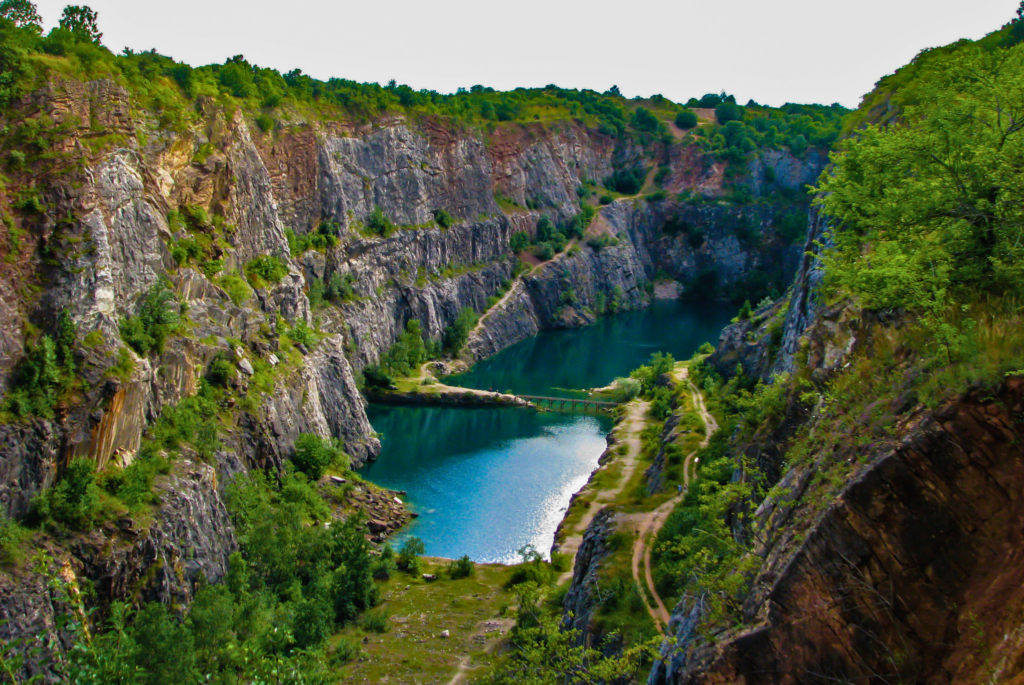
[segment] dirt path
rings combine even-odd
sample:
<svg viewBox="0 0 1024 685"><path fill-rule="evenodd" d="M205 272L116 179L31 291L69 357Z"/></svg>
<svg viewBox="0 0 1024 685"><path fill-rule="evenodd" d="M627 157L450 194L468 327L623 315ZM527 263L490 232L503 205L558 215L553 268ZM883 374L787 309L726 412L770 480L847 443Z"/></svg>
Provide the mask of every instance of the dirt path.
<svg viewBox="0 0 1024 685"><path fill-rule="evenodd" d="M486 639L483 652L490 653L499 646L515 623L514 619L501 619L489 618L479 622L474 631L466 640L466 644L470 644L479 636L494 635ZM468 679L472 671L479 667L472 667L472 657L468 655L460 659L456 672L447 683L447 685L460 685Z"/></svg>
<svg viewBox="0 0 1024 685"><path fill-rule="evenodd" d="M589 525L602 506L614 503L622 493L637 468L642 445L641 434L646 424L646 416L650 402L635 399L626 405L626 415L616 429L617 434L616 449L620 444L626 447L625 454L616 457L616 461L622 464L622 471L614 487L598 491L584 516L567 533L559 548L560 551L570 555L574 566L576 553L582 541L583 535ZM571 566L558 580L559 584L567 580L571 580L573 571ZM608 463L601 468L608 468L612 463ZM587 490L591 487L588 483Z"/></svg>
<svg viewBox="0 0 1024 685"><path fill-rule="evenodd" d="M646 595L643 595L645 605L652 619L664 630L669 625L669 613L656 589L652 574L651 557L651 549L648 540L654 538L685 493L696 474L694 468L695 459L699 449L707 446L711 437L718 429L718 423L711 414L707 411L702 393L694 386L688 375L688 369L684 367L675 373L676 380L688 384L693 402L705 425L705 436L699 447L687 456L683 464L684 487L682 492L671 498L654 510L645 514L635 522L638 524L638 534L633 548L632 563L632 572L634 580L639 583L645 583L656 605L651 607ZM643 560L643 579L641 580L640 567Z"/></svg>

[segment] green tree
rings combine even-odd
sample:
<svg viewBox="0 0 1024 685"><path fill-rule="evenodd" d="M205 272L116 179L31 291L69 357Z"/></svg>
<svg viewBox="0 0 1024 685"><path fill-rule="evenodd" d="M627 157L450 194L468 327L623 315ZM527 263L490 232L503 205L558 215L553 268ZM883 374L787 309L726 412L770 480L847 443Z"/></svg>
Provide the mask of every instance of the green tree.
<svg viewBox="0 0 1024 685"><path fill-rule="evenodd" d="M42 20L37 10L37 6L28 0L3 0L0 4L0 17L8 19L12 21L20 28L30 27L37 33L41 33L41 24Z"/></svg>
<svg viewBox="0 0 1024 685"><path fill-rule="evenodd" d="M650 111L643 107L638 107L633 114L633 125L637 130L654 133L658 131L662 124Z"/></svg>
<svg viewBox="0 0 1024 685"><path fill-rule="evenodd" d="M338 463L342 457L342 452L340 444L329 438L323 438L317 435L309 433L303 433L296 439L293 454L291 458L296 467L314 481L319 479L327 468Z"/></svg>
<svg viewBox="0 0 1024 685"><path fill-rule="evenodd" d="M87 6L76 6L66 6L59 21L60 28L67 30L80 40L100 44L103 34L99 32L97 22L98 17L97 13Z"/></svg>
<svg viewBox="0 0 1024 685"><path fill-rule="evenodd" d="M675 124L678 128L686 130L693 128L698 124L698 119L697 114L688 109L681 110L683 111L678 112L675 118Z"/></svg>
<svg viewBox="0 0 1024 685"><path fill-rule="evenodd" d="M715 107L715 112L716 118L720 124L725 124L731 121L737 121L743 117L743 109L734 103L736 102L723 102Z"/></svg>
<svg viewBox="0 0 1024 685"><path fill-rule="evenodd" d="M399 552L397 559L397 564L399 568L415 575L419 572L419 557L425 553L425 546L422 540L414 536L410 536L403 544Z"/></svg>
<svg viewBox="0 0 1024 685"><path fill-rule="evenodd" d="M445 331L443 338L443 347L444 351L450 354L457 354L468 341L469 335L475 326L479 316L472 308L466 307L461 310L453 323Z"/></svg>
<svg viewBox="0 0 1024 685"><path fill-rule="evenodd" d="M870 126L845 144L843 151L833 156L834 168L819 181L820 203L841 229L833 232L834 248L825 252L826 285L857 294L868 308L906 307L919 312L937 311L951 300L978 289L996 293L1024 293L1024 174L1019 173L1024 164L1024 46L987 52L970 46L922 68L915 91L916 104L904 108L899 125Z"/></svg>
<svg viewBox="0 0 1024 685"><path fill-rule="evenodd" d="M121 320L120 331L123 340L141 355L145 355L152 351L162 353L166 339L176 330L179 320L179 307L175 294L166 280L159 280L144 296L137 315Z"/></svg>
<svg viewBox="0 0 1024 685"><path fill-rule="evenodd" d="M91 460L84 458L75 458L69 463L62 477L54 487L40 494L34 502L34 507L38 515L45 519L50 519L78 530L87 530L92 526L99 514L100 508L99 489L95 481L95 465Z"/></svg>

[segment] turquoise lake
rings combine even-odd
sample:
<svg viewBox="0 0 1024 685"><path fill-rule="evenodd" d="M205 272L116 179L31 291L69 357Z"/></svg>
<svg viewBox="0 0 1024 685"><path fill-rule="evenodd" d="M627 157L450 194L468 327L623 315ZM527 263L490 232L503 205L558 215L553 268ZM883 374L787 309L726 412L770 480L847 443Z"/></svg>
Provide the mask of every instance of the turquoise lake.
<svg viewBox="0 0 1024 685"><path fill-rule="evenodd" d="M424 541L428 555L454 558L467 554L477 562L517 562L516 550L529 543L546 554L572 494L585 484L605 446L611 420L606 416L508 409L428 407L371 405L366 412L373 427L382 434L382 452L377 461L363 468L360 475L384 487L406 491L408 504L420 515L393 543L400 546L403 535L415 535ZM605 317L587 328L545 332L515 345L476 365L468 373L446 379L449 384L527 394L571 396L570 390L604 386L645 362L654 351L670 352L678 359L688 359L704 341L716 342L735 308L658 300L648 309Z"/></svg>

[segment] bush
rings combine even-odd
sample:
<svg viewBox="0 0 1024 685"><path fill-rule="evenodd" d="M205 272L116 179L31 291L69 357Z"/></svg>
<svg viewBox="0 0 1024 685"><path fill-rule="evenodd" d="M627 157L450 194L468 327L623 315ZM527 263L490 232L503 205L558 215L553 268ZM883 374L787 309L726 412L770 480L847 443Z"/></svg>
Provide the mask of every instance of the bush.
<svg viewBox="0 0 1024 685"><path fill-rule="evenodd" d="M587 241L588 246L589 246L596 251L600 251L605 247L617 245L619 241L616 237L605 234L592 238Z"/></svg>
<svg viewBox="0 0 1024 685"><path fill-rule="evenodd" d="M561 573L569 571L572 566L572 557L569 553L553 552L551 556L551 565L554 570Z"/></svg>
<svg viewBox="0 0 1024 685"><path fill-rule="evenodd" d="M752 306L750 300L745 300L738 313L737 319L741 321L749 319L752 313Z"/></svg>
<svg viewBox="0 0 1024 685"><path fill-rule="evenodd" d="M550 565L544 562L542 555L531 545L526 545L517 551L522 560L521 564L515 567L505 586L510 587L527 583L534 583L538 585L546 585L550 583L553 577Z"/></svg>
<svg viewBox="0 0 1024 685"><path fill-rule="evenodd" d="M621 377L615 379L611 394L612 398L618 402L627 402L635 398L641 392L641 383L638 379Z"/></svg>
<svg viewBox="0 0 1024 685"><path fill-rule="evenodd" d="M0 513L0 565L9 565L15 563L21 559L21 546L27 535L27 531L20 526L14 521L6 516L6 514Z"/></svg>
<svg viewBox="0 0 1024 685"><path fill-rule="evenodd" d="M643 107L639 107L633 112L632 124L636 130L652 133L656 133L661 126L660 122L650 111Z"/></svg>
<svg viewBox="0 0 1024 685"><path fill-rule="evenodd" d="M33 503L37 515L43 519L60 523L77 530L88 530L96 520L100 511L99 489L95 481L95 465L90 459L76 458L70 462L62 478L56 485L37 496Z"/></svg>
<svg viewBox="0 0 1024 685"><path fill-rule="evenodd" d="M223 387L227 387L237 376L237 372L234 364L223 354L217 356L209 365L206 376L207 380L213 385Z"/></svg>
<svg viewBox="0 0 1024 685"><path fill-rule="evenodd" d="M281 259L274 255L263 255L252 260L246 264L244 270L247 278L254 288L263 288L270 284L275 284L281 281L289 272L288 265Z"/></svg>
<svg viewBox="0 0 1024 685"><path fill-rule="evenodd" d="M715 347L709 342L704 342L697 351L701 354L710 354L715 351Z"/></svg>
<svg viewBox="0 0 1024 685"><path fill-rule="evenodd" d="M324 292L324 296L329 300L337 302L345 302L353 300L357 298L353 285L357 278L352 274L345 274L344 276L335 271L327 282Z"/></svg>
<svg viewBox="0 0 1024 685"><path fill-rule="evenodd" d="M216 392L204 378L200 384L200 389L197 395L181 400L177 405L165 407L150 430L151 439L143 444L143 454L151 454L161 449L173 452L178 450L183 442L191 445L202 459L210 461L220 447Z"/></svg>
<svg viewBox="0 0 1024 685"><path fill-rule="evenodd" d="M550 243L544 242L543 243L539 243L534 251L534 255L539 259L543 261L547 261L553 258L556 252L553 246Z"/></svg>
<svg viewBox="0 0 1024 685"><path fill-rule="evenodd" d="M293 327L286 331L287 337L295 343L300 344L311 350L317 344L318 340L316 332L309 328L308 324L302 319L298 319Z"/></svg>
<svg viewBox="0 0 1024 685"><path fill-rule="evenodd" d="M53 418L54 408L64 393L72 387L75 377L75 366L73 352L76 334L74 325L66 314L62 314L58 324L56 339L44 334L35 345L30 347L25 357L20 360L13 373L11 388L2 407L17 417L39 416L45 418Z"/></svg>
<svg viewBox="0 0 1024 685"><path fill-rule="evenodd" d="M611 204L614 200L613 196L607 195L601 195L598 202L602 205L606 205Z"/></svg>
<svg viewBox="0 0 1024 685"><path fill-rule="evenodd" d="M152 490L154 480L157 474L168 473L172 464L167 460L151 454L141 454L130 465L122 469L114 466L108 467L98 480L102 489L115 497L131 511L136 511L148 505L159 504L159 499Z"/></svg>
<svg viewBox="0 0 1024 685"><path fill-rule="evenodd" d="M633 195L639 192L642 188L646 179L646 170L639 167L617 170L605 180L605 187L616 192L628 195Z"/></svg>
<svg viewBox="0 0 1024 685"><path fill-rule="evenodd" d="M274 118L268 114L262 113L256 117L256 124L261 131L265 133L272 131L276 127L276 122Z"/></svg>
<svg viewBox="0 0 1024 685"><path fill-rule="evenodd" d="M297 468L313 480L319 480L328 467L340 464L343 458L342 446L340 442L329 438L325 438L309 433L303 433L297 438L291 459Z"/></svg>
<svg viewBox="0 0 1024 685"><path fill-rule="evenodd" d="M379 206L375 206L373 210L366 220L366 226L369 231L380 236L385 237L389 236L396 228L389 219L384 215L383 211Z"/></svg>
<svg viewBox="0 0 1024 685"><path fill-rule="evenodd" d="M737 121L741 119L743 114L742 108L731 102L723 102L715 107L715 112L716 118L719 123L724 125L731 121Z"/></svg>
<svg viewBox="0 0 1024 685"><path fill-rule="evenodd" d="M363 630L370 632L383 634L389 630L388 613L384 610L368 611L363 618L362 623Z"/></svg>
<svg viewBox="0 0 1024 685"><path fill-rule="evenodd" d="M454 579L465 578L474 574L475 566L467 554L459 559L453 560L449 563L448 570L450 578Z"/></svg>
<svg viewBox="0 0 1024 685"><path fill-rule="evenodd" d="M695 112L688 109L678 112L675 118L675 125L681 129L686 130L696 127L699 121L698 117Z"/></svg>
<svg viewBox="0 0 1024 685"><path fill-rule="evenodd" d="M510 248L513 253L519 253L527 249L530 243L529 235L524 231L515 232L510 238L509 243Z"/></svg>
<svg viewBox="0 0 1024 685"><path fill-rule="evenodd" d="M466 307L461 310L453 323L445 331L443 337L443 348L446 353L451 354L457 354L467 342L470 333L476 325L479 318L478 314L471 308Z"/></svg>
<svg viewBox="0 0 1024 685"><path fill-rule="evenodd" d="M433 212L434 219L440 228L447 229L454 225L455 221L453 217L444 209L438 209Z"/></svg>
<svg viewBox="0 0 1024 685"><path fill-rule="evenodd" d="M370 388L390 389L395 387L393 378L379 365L372 365L366 367L363 371L363 377L365 385Z"/></svg>
<svg viewBox="0 0 1024 685"><path fill-rule="evenodd" d="M121 321L120 328L121 338L139 354L144 356L152 351L161 353L167 338L176 331L179 320L180 307L172 290L166 280L159 280L144 296L138 315L125 318Z"/></svg>
<svg viewBox="0 0 1024 685"><path fill-rule="evenodd" d="M418 574L420 569L420 562L419 557L425 553L425 546L421 539L411 535L403 544L399 552L397 559L397 564L398 568L414 575Z"/></svg>
<svg viewBox="0 0 1024 685"><path fill-rule="evenodd" d="M395 553L390 544L386 544L379 555L373 565L373 579L381 581L386 581L390 579L391 574L397 570L397 564L395 558Z"/></svg>

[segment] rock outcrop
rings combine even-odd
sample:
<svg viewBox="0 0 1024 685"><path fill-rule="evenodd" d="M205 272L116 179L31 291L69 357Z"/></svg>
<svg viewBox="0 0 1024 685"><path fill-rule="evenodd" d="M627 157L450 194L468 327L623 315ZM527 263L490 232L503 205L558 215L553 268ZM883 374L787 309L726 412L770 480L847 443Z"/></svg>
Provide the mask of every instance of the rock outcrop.
<svg viewBox="0 0 1024 685"><path fill-rule="evenodd" d="M661 152L672 172L665 189L720 197L723 167L690 145L655 152L571 122L500 126L486 133L430 119L383 118L370 124L312 119L302 112L273 132L262 132L241 109L230 111L208 96L173 125L147 114L127 89L109 80L88 83L58 78L5 111L5 126L45 118L54 128L46 154L12 170L0 200L9 219L0 284L0 392L13 388L16 366L41 333L54 336L59 315L74 325L75 384L54 408L54 417L0 425L0 502L10 516L25 516L33 496L55 482L71 458L89 459L101 470L131 465L160 414L198 392L215 359L233 368L218 410L232 417L220 428L221 447L207 465L186 449L171 474L156 478L161 503L142 529L129 521L54 545L53 554L102 591L104 600L145 597L181 606L190 600L196 581L221 579L236 540L218 492L238 474L255 469L280 472L302 432L341 440L355 467L375 458L381 446L365 414L359 383L361 370L379 360L413 318L436 341L464 308L486 313L463 354L477 360L547 328L586 324L604 313L646 306L660 271L686 284L709 268L727 286L769 267L792 274L798 255L778 237L774 209L661 199L622 199L602 208L584 241L520 278L508 241L519 231L533 237L542 214L559 224L578 214L580 185ZM123 321L144 311L146 294L163 282L181 305L181 324L162 346L140 355L120 338ZM801 160L782 152L757 162L774 168L776 187L790 187L821 170L818 152ZM252 275L256 259L276 266L273 277ZM312 234L324 237L308 250L298 244ZM453 219L442 227L433 218L440 209ZM9 614L18 611L9 593L1 604ZM662 231L670 218L689 231ZM767 195L770 184L759 181L751 192Z"/></svg>

